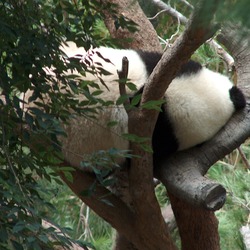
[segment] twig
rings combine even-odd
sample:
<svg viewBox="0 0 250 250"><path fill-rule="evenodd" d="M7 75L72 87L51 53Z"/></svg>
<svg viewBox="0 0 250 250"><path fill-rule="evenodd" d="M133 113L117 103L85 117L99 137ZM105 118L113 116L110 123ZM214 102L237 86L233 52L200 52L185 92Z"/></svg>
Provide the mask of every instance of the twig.
<svg viewBox="0 0 250 250"><path fill-rule="evenodd" d="M90 239L91 240L93 241L94 239L91 230L89 226L89 207L83 203L82 204L80 210L80 215L77 228L77 231L80 231L80 227L81 223L84 231L83 234L81 234L78 240L80 240L83 235L85 241ZM86 206L86 215L84 215L84 210Z"/></svg>
<svg viewBox="0 0 250 250"><path fill-rule="evenodd" d="M188 19L182 14L176 10L174 9L169 5L165 3L160 0L152 0L153 3L160 8L170 15L176 18L178 18L176 19L182 23L180 24L186 24L188 21ZM231 71L234 65L234 60L232 56L223 49L221 45L218 44L215 40L211 39L210 40L206 42L215 49L219 56L223 58L223 60L227 63L229 70L230 71Z"/></svg>
<svg viewBox="0 0 250 250"><path fill-rule="evenodd" d="M222 48L223 47L214 40L212 39L206 42L208 43L208 44L215 49L218 55L226 62L228 66L228 70L231 71L232 71L234 64L234 60L232 56Z"/></svg>
<svg viewBox="0 0 250 250"><path fill-rule="evenodd" d="M246 167L246 168L250 170L250 164L248 160L249 159L247 159L245 154L241 148L242 147L238 147L238 151L241 157L243 162Z"/></svg>
<svg viewBox="0 0 250 250"><path fill-rule="evenodd" d="M163 10L173 17L177 18L178 19L179 19L182 24L186 24L188 20L185 16L176 10L174 9L169 5L160 0L152 0L153 3L161 9Z"/></svg>
<svg viewBox="0 0 250 250"><path fill-rule="evenodd" d="M157 13L152 17L148 17L148 20L152 20L156 19L159 15L165 12L166 12L168 11L164 9L162 10Z"/></svg>
<svg viewBox="0 0 250 250"><path fill-rule="evenodd" d="M168 40L167 38L167 43L170 44L170 41L174 39L173 38L177 36L178 35L180 31L180 27L181 23L179 18L177 18L178 22L177 29L175 33L171 35L171 36Z"/></svg>
<svg viewBox="0 0 250 250"><path fill-rule="evenodd" d="M187 5L187 6L193 10L194 8L194 6L187 1L185 0L180 0L180 2L182 2Z"/></svg>
<svg viewBox="0 0 250 250"><path fill-rule="evenodd" d="M117 71L119 78L119 86L120 96L125 96L127 95L126 88L127 77L128 77L129 62L127 58L128 57L123 57L122 62L122 67L121 71ZM124 104L124 108L126 109L126 108L130 103L129 98L126 98L126 99L123 104Z"/></svg>

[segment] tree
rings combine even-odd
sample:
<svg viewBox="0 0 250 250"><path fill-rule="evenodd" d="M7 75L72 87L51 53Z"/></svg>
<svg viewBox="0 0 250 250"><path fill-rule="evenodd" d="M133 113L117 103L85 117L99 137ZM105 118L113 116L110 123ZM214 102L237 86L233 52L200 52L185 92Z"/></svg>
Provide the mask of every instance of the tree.
<svg viewBox="0 0 250 250"><path fill-rule="evenodd" d="M249 107L243 112L236 114L228 124L215 138L198 148L183 152L168 160L156 174L167 188L181 236L183 249L219 249L219 240L217 230L217 222L213 211L220 208L223 204L225 197L225 189L220 185L212 182L203 176L211 165L217 160L241 144L249 135ZM141 159L133 158L129 173L122 174L128 176L129 184L128 188L124 190L133 202L132 208L117 196L113 194L106 188L100 185L95 186L95 191L89 196L83 195L82 191L90 188L95 181L94 177L78 169L70 173L62 167L60 173L63 179L81 199L117 230L118 234L116 249L176 249L161 214L154 192L152 164L152 158L151 154L142 150L136 143L132 143L131 148L134 154L141 155ZM214 34L218 27L214 23L213 19L214 13L218 13L220 6L225 1L199 1L189 22L184 32L166 52L150 77L143 93L141 103L160 99L182 64L188 60L194 51ZM237 28L225 23L223 27L220 39L235 59L235 64L238 75L238 84L245 89L246 96L250 98L247 89L249 76L246 69L249 63L248 46L245 35L242 40ZM140 29L139 33L148 34L149 29L151 36L135 36L135 42L125 46L148 48L149 43L153 50L159 50L159 45L156 41L155 33L145 17L140 15L139 21L134 13L142 13L135 1L120 1L104 1L107 5L116 3L116 14L119 18L121 14L137 23L148 24L146 29ZM143 110L139 108L129 113L129 123L130 133L143 137L151 137L157 116L157 110ZM34 110L35 116L44 118L36 121L41 131L36 130L37 134L45 132L49 135L48 139L54 140L54 135L60 133L57 122L53 119L55 115L62 115L57 112L51 112L54 116L42 116L38 110ZM11 95L10 86L2 82L3 93L7 105L2 108L4 117L16 118L16 113L11 113L11 104L18 111L15 99ZM8 137L3 142L3 158L12 155L5 150L12 146L14 134L9 132ZM112 35L123 39L128 37L128 33L121 29L115 30L112 25L107 25ZM65 97L70 98L70 93L65 94L56 89L60 95L52 96L56 93L52 91L50 97L55 98L65 104ZM110 13L106 8L103 13L105 20L112 24ZM15 202L11 204L6 195L2 207L15 206ZM64 80L61 74L65 66L59 64L58 80ZM42 163L64 166L59 154L59 161ZM61 62L58 58L53 58L50 53L53 62L43 62L42 66L54 64L54 60ZM32 129L34 124L31 117L24 117ZM79 111L79 103L72 102L70 106ZM34 147L35 138L29 137L31 149ZM48 148L39 148L38 153L48 153ZM44 108L51 108L51 111L59 111L55 107L45 104ZM3 121L2 134L6 129L11 127ZM143 129L138 130L134 124L143 124ZM55 51L61 41L56 39L54 51ZM62 116L66 119L69 114L67 110L63 110L67 115ZM229 132L233 132L234 137L228 137ZM42 159L41 155L37 154L35 159ZM106 196L106 203L99 198ZM29 71L26 75L26 82L28 82ZM4 166L11 168L11 164L5 164ZM8 56L6 66L10 65ZM47 85L45 85L43 92L47 91ZM37 161L37 165L40 167L41 161ZM17 80L14 86L19 86ZM53 123L48 127L48 121ZM14 136L16 145L18 139ZM48 178L47 173L41 173ZM51 43L52 39L44 43ZM41 77L38 71L36 76ZM64 11L69 10L64 6ZM168 68L167 72L162 69ZM43 26L40 23L37 27ZM15 44L15 39L11 44ZM19 178L14 178L16 182ZM24 57L21 53L20 58ZM27 86L24 90L31 87ZM72 67L69 63L68 67Z"/></svg>

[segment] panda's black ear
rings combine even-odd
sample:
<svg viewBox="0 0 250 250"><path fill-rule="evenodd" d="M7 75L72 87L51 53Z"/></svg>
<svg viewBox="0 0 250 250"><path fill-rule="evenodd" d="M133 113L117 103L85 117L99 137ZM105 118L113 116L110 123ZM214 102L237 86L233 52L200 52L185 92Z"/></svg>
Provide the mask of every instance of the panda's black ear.
<svg viewBox="0 0 250 250"><path fill-rule="evenodd" d="M246 105L246 100L244 95L240 89L235 86L233 86L229 91L230 95L230 99L231 99L234 105L235 109L236 110L243 109Z"/></svg>

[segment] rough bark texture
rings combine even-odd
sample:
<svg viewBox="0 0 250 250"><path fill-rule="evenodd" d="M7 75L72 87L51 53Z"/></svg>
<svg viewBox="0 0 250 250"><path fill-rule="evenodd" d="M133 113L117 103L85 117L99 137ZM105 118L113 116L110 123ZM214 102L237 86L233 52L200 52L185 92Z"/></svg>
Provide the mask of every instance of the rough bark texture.
<svg viewBox="0 0 250 250"><path fill-rule="evenodd" d="M138 31L131 33L128 29L119 27L117 30L115 23L116 20L114 14L109 11L104 11L105 20L105 24L113 38L119 39L119 41L123 48L128 48L139 49L147 51L156 51L161 52L162 48L160 45L157 35L152 25L149 21L145 16L137 1L133 0L102 0L106 2L118 5L116 9L118 16L123 16L127 18L125 19L131 20L136 23Z"/></svg>
<svg viewBox="0 0 250 250"><path fill-rule="evenodd" d="M184 201L194 206L194 207L198 207L213 211L220 209L224 205L226 198L226 191L223 186L205 177L204 178L202 174L199 170L198 166L195 162L198 157L190 157L188 153L182 153L176 155L171 159L165 163L162 167L156 174L159 180L165 185L169 192L171 192Z"/></svg>
<svg viewBox="0 0 250 250"><path fill-rule="evenodd" d="M171 202L175 217L177 223L179 227L179 233L181 238L182 244L182 250L220 250L219 242L218 227L218 222L213 212L205 210L202 208L195 207L177 198L169 193L169 197Z"/></svg>
<svg viewBox="0 0 250 250"><path fill-rule="evenodd" d="M155 204L155 198L153 194L152 179L152 156L150 153L146 152L133 142L131 148L132 152L137 155L141 155L139 159L136 158L132 160L129 176L130 182L130 192L133 202L133 207L140 222L138 230L144 230L144 233L151 232L148 236L153 238L157 241L159 245L156 249L167 248L169 240L168 234L163 231L164 227L162 221L159 217L158 208ZM164 53L160 63L156 67L147 84L144 89L142 97L142 103L161 98L181 65L188 60L194 51L213 34L213 27L211 30L209 21L205 24L200 21L200 13L193 16L192 21L184 33L169 50L168 53ZM153 110L135 109L128 113L129 119L129 133L145 138L146 137L150 138L154 129L154 125L158 114ZM155 235L156 230L148 218L153 218L154 223L161 232L164 232L164 237L161 241L159 238L159 230ZM217 228L213 228L217 235ZM137 125L143 123L143 127ZM158 241L160 240L163 244L163 245ZM201 6L205 8L207 6ZM165 70L167 67L168 71ZM197 25L198 23L202 25Z"/></svg>

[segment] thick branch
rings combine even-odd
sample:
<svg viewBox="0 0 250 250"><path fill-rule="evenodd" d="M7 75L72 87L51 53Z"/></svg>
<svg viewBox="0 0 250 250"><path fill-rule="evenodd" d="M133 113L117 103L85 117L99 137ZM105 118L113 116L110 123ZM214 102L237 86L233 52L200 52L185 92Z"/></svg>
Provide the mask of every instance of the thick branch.
<svg viewBox="0 0 250 250"><path fill-rule="evenodd" d="M142 98L142 103L145 103L151 100L156 100L162 98L168 86L183 63L187 61L195 50L210 37L215 31L214 27L211 28L211 20L213 16L214 10L210 9L206 11L209 13L209 20L203 20L203 8L207 9L206 1L202 1L202 5L194 15L191 22L184 33L168 51L163 56L159 64L157 65L149 79L149 83L145 86ZM131 143L131 149L133 153L141 157L132 159L130 171L130 191L133 202L133 208L138 217L137 219L140 230L146 230L151 232L151 236L158 244L158 249L165 249L169 237L169 233L160 213L158 204L154 194L152 158L152 154L143 150L137 143ZM128 113L129 119L129 134L135 134L143 138L151 138L157 117L158 113L154 110L139 109L132 110ZM154 224L149 223L145 218L154 218ZM159 235L158 230L155 230L155 223L161 231L161 235ZM160 245L161 240L164 244ZM148 145L150 145L150 141L148 141ZM142 126L137 126L141 124Z"/></svg>
<svg viewBox="0 0 250 250"><path fill-rule="evenodd" d="M180 23L185 24L188 22L188 18L187 18L182 14L176 10L174 9L169 5L160 0L152 0L159 8L165 11L166 11L166 13L180 21ZM225 61L230 69L231 69L234 63L234 61L233 57L224 50L221 45L220 45L213 39L211 39L207 41L208 45L209 43ZM192 4L191 6L193 7Z"/></svg>
<svg viewBox="0 0 250 250"><path fill-rule="evenodd" d="M166 51L151 75L148 83L145 87L142 97L142 103L152 100L161 99L165 92L168 86L183 63L187 61L195 50L214 33L214 27L211 29L211 20L204 22L201 20L202 8L206 8L206 4L205 1L198 11L194 14L192 19L185 32L167 52ZM143 158L138 161L136 159L132 161L131 174L131 190L139 190L143 187L144 192L148 193L152 191L152 185L148 185L152 179L152 171L145 171L145 165L142 164L149 162L151 167L152 160L149 154L144 152L134 145L133 150ZM144 110L137 110L129 113L129 133L138 135L138 136L151 138L158 112L154 110ZM144 201L144 196L139 196L135 191L134 198L135 200L139 200L139 204ZM210 20L213 16L212 10L210 12ZM137 126L139 124L143 124L143 128ZM202 23L202 26L196 25Z"/></svg>
<svg viewBox="0 0 250 250"><path fill-rule="evenodd" d="M60 173L61 177L65 182L80 199L92 209L101 217L108 222L116 229L120 232L126 235L129 240L133 242L138 242L138 236L134 233L135 221L135 216L133 212L129 209L127 205L105 188L98 184L96 184L95 188L91 194L87 196L86 191L91 189L91 186L93 189L93 184L96 183L96 178L93 176L80 170L75 170L72 174L73 180L72 182L65 176L63 172Z"/></svg>
<svg viewBox="0 0 250 250"><path fill-rule="evenodd" d="M169 197L171 202L174 213L178 227L182 245L181 248L183 250L207 250L205 249L214 250L220 250L219 242L218 227L218 223L217 219L214 214L214 212L205 210L202 208L195 207L187 203L185 203L180 199L176 198L174 195L169 193Z"/></svg>
<svg viewBox="0 0 250 250"><path fill-rule="evenodd" d="M215 26L211 25L215 8L211 8L217 5L215 0L213 1L209 1L208 5L206 1L202 1L197 11L195 11L186 29L182 35L176 41L163 55L160 61L155 68L149 79L148 84L145 86L144 91L142 98L142 103L152 100L161 99L166 91L168 86L174 78L183 63L187 62L196 49L200 46L213 35L216 30ZM203 13L205 8L206 12L207 13ZM206 18L203 18L205 14Z"/></svg>
<svg viewBox="0 0 250 250"><path fill-rule="evenodd" d="M117 19L114 14L108 10L104 11L105 20L105 24L113 38L119 39L120 42L123 48L128 48L139 49L147 51L163 51L157 38L157 34L149 20L146 19L144 14L137 1L131 0L103 0L105 2L117 5L116 8L116 15L119 17L123 17L128 20L132 20L137 26L138 31L131 33L127 28L123 28L119 27L118 30L116 25ZM143 32L145 30L148 32ZM98 1L102 2L101 0Z"/></svg>
<svg viewBox="0 0 250 250"><path fill-rule="evenodd" d="M157 239L165 240L159 243L154 237L147 239L145 236L143 228L147 222L147 220L141 221L141 217L131 211L128 206L117 197L110 192L110 191L99 185L96 185L95 189L91 195L86 195L85 191L89 190L97 180L94 177L82 171L76 169L72 174L73 180L72 182L68 180L62 172L60 173L61 177L76 195L86 204L105 220L110 223L112 227L116 229L120 234L125 236L128 241L133 243L138 249L143 249L148 250L155 249L159 249L165 250L167 245L169 250L174 250L176 249L173 244L170 237L164 236L160 234L157 237Z"/></svg>

